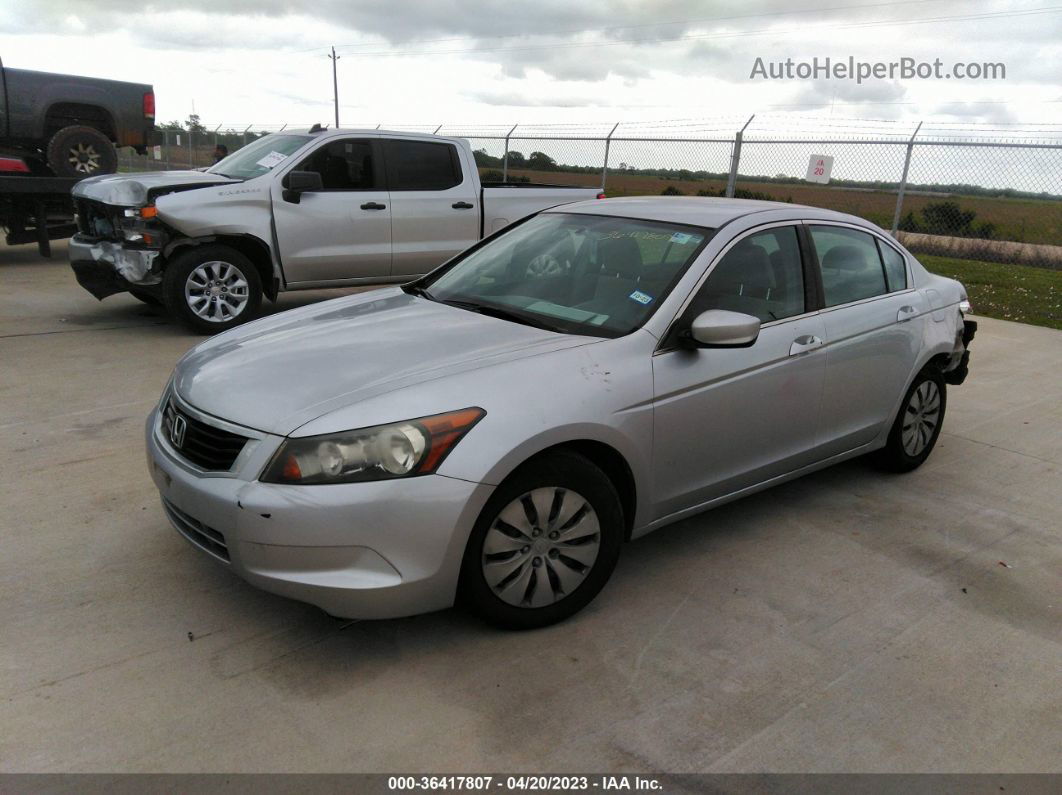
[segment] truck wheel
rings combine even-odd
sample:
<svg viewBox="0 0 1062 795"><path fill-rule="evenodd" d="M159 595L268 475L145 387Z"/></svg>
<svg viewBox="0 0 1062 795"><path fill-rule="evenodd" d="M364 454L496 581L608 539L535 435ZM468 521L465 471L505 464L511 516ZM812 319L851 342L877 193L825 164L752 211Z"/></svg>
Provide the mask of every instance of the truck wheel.
<svg viewBox="0 0 1062 795"><path fill-rule="evenodd" d="M117 152L111 141L97 129L87 126L73 125L61 129L53 135L47 146L46 154L48 164L57 177L83 177L113 173L117 170Z"/></svg>
<svg viewBox="0 0 1062 795"><path fill-rule="evenodd" d="M168 264L163 277L163 296L167 309L193 331L203 334L214 334L226 330L255 317L261 304L262 292L261 282L256 268L244 255L232 248L222 245L203 245L187 249Z"/></svg>

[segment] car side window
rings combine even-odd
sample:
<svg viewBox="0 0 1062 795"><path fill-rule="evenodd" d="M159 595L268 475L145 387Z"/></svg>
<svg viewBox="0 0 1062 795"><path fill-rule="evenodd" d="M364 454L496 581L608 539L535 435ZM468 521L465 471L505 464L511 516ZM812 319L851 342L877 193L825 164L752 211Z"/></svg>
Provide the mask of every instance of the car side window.
<svg viewBox="0 0 1062 795"><path fill-rule="evenodd" d="M826 307L835 306L888 293L883 266L874 237L866 233L842 227L813 225L809 227L820 265Z"/></svg>
<svg viewBox="0 0 1062 795"><path fill-rule="evenodd" d="M298 167L298 170L318 172L321 176L324 190L360 191L381 189L376 180L373 155L371 142L367 140L343 139L330 142L311 153Z"/></svg>
<svg viewBox="0 0 1062 795"><path fill-rule="evenodd" d="M691 305L691 316L714 308L745 313L757 317L764 323L801 314L805 311L803 270L797 231L794 226L773 228L747 236L731 248L716 265Z"/></svg>
<svg viewBox="0 0 1062 795"><path fill-rule="evenodd" d="M392 191L427 190L445 190L458 185L463 181L456 148L451 144L419 141L385 140L384 147L388 178L388 187Z"/></svg>
<svg viewBox="0 0 1062 795"><path fill-rule="evenodd" d="M896 249L878 239L878 245L885 268L889 292L907 289L907 274L905 258Z"/></svg>

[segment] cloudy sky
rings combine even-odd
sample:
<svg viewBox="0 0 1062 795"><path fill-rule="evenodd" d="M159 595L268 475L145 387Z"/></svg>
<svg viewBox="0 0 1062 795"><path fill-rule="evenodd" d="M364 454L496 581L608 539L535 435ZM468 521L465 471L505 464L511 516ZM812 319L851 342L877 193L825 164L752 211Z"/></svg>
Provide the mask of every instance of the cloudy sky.
<svg viewBox="0 0 1062 795"><path fill-rule="evenodd" d="M860 126L868 130L906 129L920 118L943 129L963 123L1001 131L1062 131L1062 94L1057 65L1062 55L1062 5L1048 0L923 0L900 2L861 0L539 0L525 4L511 0L372 0L318 0L302 3L285 0L121 0L0 0L0 53L6 66L151 82L156 88L159 121L186 118L193 108L208 126L238 127L332 121L332 85L328 46L337 47L341 121L344 125L438 123L481 125L638 122L693 119L728 129L754 112L762 125L786 130L827 119L841 131L849 118L876 120ZM889 62L904 56L929 61L940 57L947 72L956 61L1005 63L1006 80L887 79L870 81L750 80L754 60L810 60L814 56Z"/></svg>

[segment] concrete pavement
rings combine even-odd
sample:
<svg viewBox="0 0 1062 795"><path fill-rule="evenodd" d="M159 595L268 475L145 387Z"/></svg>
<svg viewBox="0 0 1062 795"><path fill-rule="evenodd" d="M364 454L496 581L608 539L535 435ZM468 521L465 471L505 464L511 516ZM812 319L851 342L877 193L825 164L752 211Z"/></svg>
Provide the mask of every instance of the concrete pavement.
<svg viewBox="0 0 1062 795"><path fill-rule="evenodd" d="M889 477L854 461L702 515L628 545L612 582L586 611L563 625L532 633L500 633L455 610L398 621L349 623L331 619L315 609L252 589L194 550L167 526L145 467L141 426L177 358L198 340L127 295L97 302L76 285L59 244L53 262L38 260L30 247L0 248L0 727L0 771L433 771L437 772L652 771L1061 771L1062 753L1062 332L981 318L969 382L950 391L945 431L929 463L913 474ZM285 295L281 309L340 294Z"/></svg>

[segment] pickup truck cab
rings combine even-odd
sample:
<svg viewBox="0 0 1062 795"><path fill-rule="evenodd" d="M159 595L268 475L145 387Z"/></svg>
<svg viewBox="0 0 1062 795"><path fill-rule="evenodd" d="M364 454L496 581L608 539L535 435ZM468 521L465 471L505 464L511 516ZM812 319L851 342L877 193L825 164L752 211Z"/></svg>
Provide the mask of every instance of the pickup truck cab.
<svg viewBox="0 0 1062 795"><path fill-rule="evenodd" d="M547 207L605 196L597 189L520 183L483 187L467 140L378 130L318 130L303 133L276 133L261 138L204 171L112 175L82 180L73 190L79 228L70 245L71 263L80 284L98 298L125 290L147 302L161 302L193 331L217 333L254 317L264 296L274 300L280 291L373 283L404 282L426 273L484 237ZM549 271L563 267L564 251L528 261L527 267Z"/></svg>

